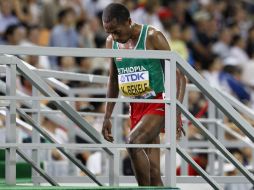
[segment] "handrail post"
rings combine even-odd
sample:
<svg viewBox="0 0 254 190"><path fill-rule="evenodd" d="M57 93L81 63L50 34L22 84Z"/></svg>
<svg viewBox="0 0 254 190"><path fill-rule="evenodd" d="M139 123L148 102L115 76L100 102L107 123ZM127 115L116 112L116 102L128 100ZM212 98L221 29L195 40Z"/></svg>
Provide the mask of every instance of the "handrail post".
<svg viewBox="0 0 254 190"><path fill-rule="evenodd" d="M120 167L120 149L116 149L112 150L114 153L111 157L110 159L112 159L112 162L109 163L113 164L109 167L109 176L113 177L112 178L111 182L110 180L111 185L118 186L119 186ZM113 114L113 128L112 130L114 139L114 143L116 144L120 143L120 139L121 135L120 136L122 129L122 119L117 116L118 114L122 114L123 106L123 104L121 103L116 103L115 108Z"/></svg>
<svg viewBox="0 0 254 190"><path fill-rule="evenodd" d="M225 130L224 130L220 127L218 127L218 123L217 121L215 125L217 129L217 131L218 137L217 137L219 141L223 144L225 144ZM219 164L218 171L218 175L222 175L224 174L223 170L224 172L224 157L220 155L218 155L218 160ZM224 119L223 118L223 114L217 107L216 110L216 118L220 120Z"/></svg>
<svg viewBox="0 0 254 190"><path fill-rule="evenodd" d="M33 112L32 115L32 119L36 122L39 127L40 125L40 101L34 100L32 102L32 109L37 110L38 110L37 112ZM32 159L35 163L37 167L40 167L40 157L39 159L40 150L38 149L32 149ZM34 128L32 131L32 143L40 143L40 134ZM34 169L32 169L32 176L33 184L38 186L39 184L39 183L34 181L35 178L40 176L38 172ZM40 95L39 91L33 86L32 89L32 96L35 97Z"/></svg>
<svg viewBox="0 0 254 190"><path fill-rule="evenodd" d="M77 175L78 171L78 168L76 166L73 162L68 161L68 170L71 175ZM76 142L75 138L75 134L76 135L74 130L67 130L68 140L69 143L74 143ZM77 95L70 90L67 94L68 97L74 97ZM76 103L78 102L69 102L71 107L75 110L76 110ZM73 150L69 150L67 151L73 154L74 154L77 152ZM71 122L72 128L75 128L74 124L72 123L74 122ZM77 111L79 111L78 109Z"/></svg>
<svg viewBox="0 0 254 190"><path fill-rule="evenodd" d="M113 153L113 155L109 155L109 185L114 186L119 186L120 167L120 154L119 149L115 149L110 151L114 152ZM119 118L116 116L121 113L122 113L122 104L118 103L116 103L115 106L115 108L112 115L113 117L113 123L112 121L113 126L112 131L114 140L114 144L118 144L120 142L119 135L119 127L121 127L121 123L119 122Z"/></svg>
<svg viewBox="0 0 254 190"><path fill-rule="evenodd" d="M12 100L7 108L6 121L6 143L16 143L16 100ZM5 160L6 158L5 165L5 169L6 167L5 174L6 184L11 185L15 185L16 183L16 148L8 148L6 149L6 153ZM16 64L14 63L12 58L6 59L6 61L8 61L6 69L6 92L7 96L15 96L16 94Z"/></svg>
<svg viewBox="0 0 254 190"><path fill-rule="evenodd" d="M165 185L168 186L172 187L176 187L176 60L172 59L171 59L169 63L166 59L165 64L165 98L170 99L171 103L170 105L166 104L165 105L165 144L170 144L170 149L166 149L165 164L166 162L165 175Z"/></svg>
<svg viewBox="0 0 254 190"><path fill-rule="evenodd" d="M215 160L215 153L212 153L208 155L208 163L209 171L210 175L215 175L215 170L214 166ZM215 117L215 109L216 109L212 101L208 100L208 118L210 119L214 119ZM215 124L208 124L208 128L209 132L215 136L216 136L216 133ZM210 148L213 148L213 146L211 142L209 145Z"/></svg>
<svg viewBox="0 0 254 190"><path fill-rule="evenodd" d="M181 164L181 175L183 176L187 176L188 174L188 163L182 159ZM183 105L188 109L188 100L189 90L190 92L189 88L186 88L184 97L183 101ZM180 143L182 148L188 149L188 145L189 141L188 137L184 137L181 141ZM189 121L186 117L186 122L183 122L183 127L187 135L188 133L188 123Z"/></svg>

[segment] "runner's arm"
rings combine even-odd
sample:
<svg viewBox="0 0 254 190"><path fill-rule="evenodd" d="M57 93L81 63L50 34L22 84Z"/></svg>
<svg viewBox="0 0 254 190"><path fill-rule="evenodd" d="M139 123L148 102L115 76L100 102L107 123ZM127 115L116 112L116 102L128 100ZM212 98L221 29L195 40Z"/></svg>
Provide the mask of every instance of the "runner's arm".
<svg viewBox="0 0 254 190"><path fill-rule="evenodd" d="M171 50L171 49L167 40L163 34L159 31L153 28L148 32L149 46L149 44L153 46L154 47L150 49L161 50ZM177 69L176 74L177 87L177 91L176 96L178 101L183 102L185 91L187 81L185 76ZM178 112L177 110L178 114L180 114L179 110Z"/></svg>
<svg viewBox="0 0 254 190"><path fill-rule="evenodd" d="M109 74L109 78L107 88L107 98L117 98L119 93L118 84L118 75L116 66L113 60L113 58L110 64ZM106 107L104 119L110 119L111 116L115 105L115 102L107 102L106 105ZM112 49L112 38L110 37L108 37L106 43L106 48Z"/></svg>
<svg viewBox="0 0 254 190"><path fill-rule="evenodd" d="M167 40L163 34L159 31L155 29L152 29L151 32L148 32L148 38L150 42L149 44L154 47L150 49L159 50L168 50L170 51L171 49ZM178 101L183 102L184 95L185 93L186 83L187 81L185 76L177 69L176 70L176 84L177 88L176 97ZM183 128L182 127L181 112L179 108L177 107L176 111L177 113L177 138L178 140L181 136L181 131L185 137L185 132Z"/></svg>

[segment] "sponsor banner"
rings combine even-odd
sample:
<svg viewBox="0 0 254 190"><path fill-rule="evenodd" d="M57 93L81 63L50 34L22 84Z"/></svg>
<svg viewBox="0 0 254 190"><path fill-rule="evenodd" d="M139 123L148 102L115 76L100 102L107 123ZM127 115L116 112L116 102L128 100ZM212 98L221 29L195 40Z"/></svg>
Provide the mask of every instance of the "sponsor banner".
<svg viewBox="0 0 254 190"><path fill-rule="evenodd" d="M149 82L147 79L146 81L134 82L129 83L125 83L119 84L119 88L123 95L126 96L138 96L142 95L147 92L151 91L150 87L149 86Z"/></svg>
<svg viewBox="0 0 254 190"><path fill-rule="evenodd" d="M136 82L145 81L149 81L149 75L148 71L142 71L144 72L139 72L124 74L118 75L118 80L119 84L129 83Z"/></svg>

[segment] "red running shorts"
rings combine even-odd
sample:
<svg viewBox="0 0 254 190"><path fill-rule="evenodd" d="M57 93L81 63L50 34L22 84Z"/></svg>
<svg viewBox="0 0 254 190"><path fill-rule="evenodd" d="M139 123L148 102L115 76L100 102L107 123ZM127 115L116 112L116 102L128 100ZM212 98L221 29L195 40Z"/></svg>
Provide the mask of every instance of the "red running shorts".
<svg viewBox="0 0 254 190"><path fill-rule="evenodd" d="M165 114L165 104L163 103L130 103L130 112L131 126L131 130L135 127L142 118L145 115L147 115L151 114L164 116ZM153 99L163 99L162 93L160 93Z"/></svg>

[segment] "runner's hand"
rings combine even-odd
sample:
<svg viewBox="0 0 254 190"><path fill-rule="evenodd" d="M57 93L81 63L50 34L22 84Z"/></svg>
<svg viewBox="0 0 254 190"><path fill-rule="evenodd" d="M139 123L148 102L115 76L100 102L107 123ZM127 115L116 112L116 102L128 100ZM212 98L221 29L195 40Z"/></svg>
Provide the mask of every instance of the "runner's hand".
<svg viewBox="0 0 254 190"><path fill-rule="evenodd" d="M112 125L110 119L105 119L103 123L102 132L102 136L103 134L104 139L110 142L113 142L114 141L111 131Z"/></svg>
<svg viewBox="0 0 254 190"><path fill-rule="evenodd" d="M177 139L178 141L182 136L182 132L185 137L186 135L186 133L184 129L183 128L182 119L181 118L181 114L178 114L177 117L177 126L176 131L177 135L176 133Z"/></svg>

